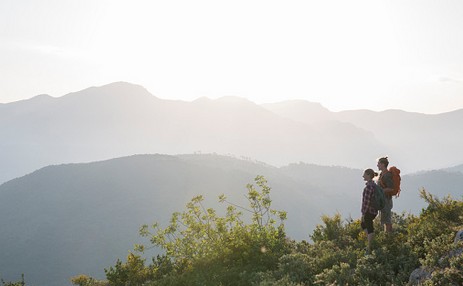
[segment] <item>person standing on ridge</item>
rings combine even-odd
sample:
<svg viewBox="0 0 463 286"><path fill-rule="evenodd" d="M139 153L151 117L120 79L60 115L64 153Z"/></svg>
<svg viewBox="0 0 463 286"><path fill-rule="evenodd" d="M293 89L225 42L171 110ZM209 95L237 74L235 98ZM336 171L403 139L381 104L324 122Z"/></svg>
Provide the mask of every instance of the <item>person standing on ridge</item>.
<svg viewBox="0 0 463 286"><path fill-rule="evenodd" d="M381 223L384 227L384 230L388 233L392 233L392 210L393 204L392 199L392 195L394 192L394 185L392 177L392 173L388 171L388 166L389 164L388 157L382 157L378 159L377 164L378 169L381 171L378 181L378 185L382 188L385 194L386 200L385 207L380 211Z"/></svg>
<svg viewBox="0 0 463 286"><path fill-rule="evenodd" d="M367 253L371 252L372 243L374 235L374 230L373 221L378 214L378 210L373 207L373 202L376 186L375 182L373 180L374 177L378 175L374 170L370 169L366 169L364 172L363 177L366 182L366 185L363 191L362 196L362 203L361 214L362 212L361 224L362 230L364 230L367 235L368 245L367 249Z"/></svg>

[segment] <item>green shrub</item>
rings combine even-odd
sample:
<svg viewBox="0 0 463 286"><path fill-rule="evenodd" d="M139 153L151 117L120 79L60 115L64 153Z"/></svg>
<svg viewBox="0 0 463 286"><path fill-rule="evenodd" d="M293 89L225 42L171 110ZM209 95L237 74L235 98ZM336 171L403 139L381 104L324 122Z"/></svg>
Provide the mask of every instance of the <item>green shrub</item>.
<svg viewBox="0 0 463 286"><path fill-rule="evenodd" d="M24 286L26 285L24 279L24 274L21 275L21 280L16 282L15 282L7 281L9 282L2 280L4 279L0 279L0 281L2 284L2 286Z"/></svg>
<svg viewBox="0 0 463 286"><path fill-rule="evenodd" d="M71 278L71 281L73 285L82 286L107 286L109 285L108 282L104 281L99 281L93 278L86 275L80 274L82 275L78 275Z"/></svg>

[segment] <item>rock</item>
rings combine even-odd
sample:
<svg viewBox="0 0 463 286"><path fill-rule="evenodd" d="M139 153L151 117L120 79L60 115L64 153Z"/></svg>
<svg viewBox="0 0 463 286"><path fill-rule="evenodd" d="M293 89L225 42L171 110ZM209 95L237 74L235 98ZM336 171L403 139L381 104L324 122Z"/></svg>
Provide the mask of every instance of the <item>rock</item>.
<svg viewBox="0 0 463 286"><path fill-rule="evenodd" d="M463 242L463 230L459 230L461 231L458 231L455 237L454 243L457 244L459 242Z"/></svg>
<svg viewBox="0 0 463 286"><path fill-rule="evenodd" d="M408 285L419 285L427 279L431 278L432 272L433 271L428 268L426 268L422 266L421 267L416 269L410 274L409 281ZM461 255L463 252L463 248L459 248L449 252L448 257L452 257ZM454 242L456 244L463 242L463 230L461 230L457 232ZM446 256L439 258L439 264L442 264L444 260L447 256Z"/></svg>
<svg viewBox="0 0 463 286"><path fill-rule="evenodd" d="M422 266L421 267L414 270L411 274L409 278L409 282L408 285L419 285L419 284L427 279L431 278L431 274L432 272L426 268Z"/></svg>

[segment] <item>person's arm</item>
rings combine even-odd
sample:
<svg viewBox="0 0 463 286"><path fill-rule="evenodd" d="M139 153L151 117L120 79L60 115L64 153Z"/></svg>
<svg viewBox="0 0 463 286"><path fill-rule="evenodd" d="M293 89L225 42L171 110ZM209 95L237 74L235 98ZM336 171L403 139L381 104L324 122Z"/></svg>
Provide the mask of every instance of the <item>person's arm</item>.
<svg viewBox="0 0 463 286"><path fill-rule="evenodd" d="M363 221L363 216L364 216L368 207L368 205L366 203L366 186L364 190L363 189L362 200L362 208L361 206L362 219Z"/></svg>

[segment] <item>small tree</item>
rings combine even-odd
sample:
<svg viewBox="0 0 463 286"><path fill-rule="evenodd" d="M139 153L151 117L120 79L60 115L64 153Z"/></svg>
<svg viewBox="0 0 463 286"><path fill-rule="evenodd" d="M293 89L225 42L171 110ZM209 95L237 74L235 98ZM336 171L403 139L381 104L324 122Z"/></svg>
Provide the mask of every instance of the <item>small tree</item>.
<svg viewBox="0 0 463 286"><path fill-rule="evenodd" d="M25 286L24 274L21 275L21 280L16 282L7 282L2 279L0 279L0 283L1 282L3 286Z"/></svg>
<svg viewBox="0 0 463 286"><path fill-rule="evenodd" d="M93 278L89 276L82 274L80 275L78 275L71 278L71 282L73 285L82 286L107 286L109 285L108 282L104 281L100 281Z"/></svg>
<svg viewBox="0 0 463 286"><path fill-rule="evenodd" d="M408 232L409 240L412 246L421 259L424 259L427 251L425 242L429 242L434 240L443 235L449 236L448 242L450 243L455 232L459 230L463 227L463 201L455 200L448 196L441 199L435 197L423 189L419 192L421 196L428 204L427 208L423 209L419 219L412 221L408 227Z"/></svg>
<svg viewBox="0 0 463 286"><path fill-rule="evenodd" d="M253 273L270 270L277 267L279 257L287 252L286 239L283 222L286 218L286 212L271 209L270 189L264 176L256 176L255 181L257 188L253 184L248 184L246 197L249 203L249 207L243 207L228 201L224 195L219 196L219 202L228 204L225 216L219 216L213 208L205 208L202 196L194 197L186 206L186 210L181 213L177 212L173 214L169 224L166 228L162 228L156 223L150 228L146 225L142 226L140 230L141 236L149 238L152 246L158 246L165 250L165 260L172 262L168 265L173 268L170 274L181 275L199 283L231 285L239 285L240 276L244 282ZM250 222L246 223L244 212L250 213ZM139 244L136 248L139 251L144 251L148 248ZM158 267L155 271L163 271L162 267Z"/></svg>

